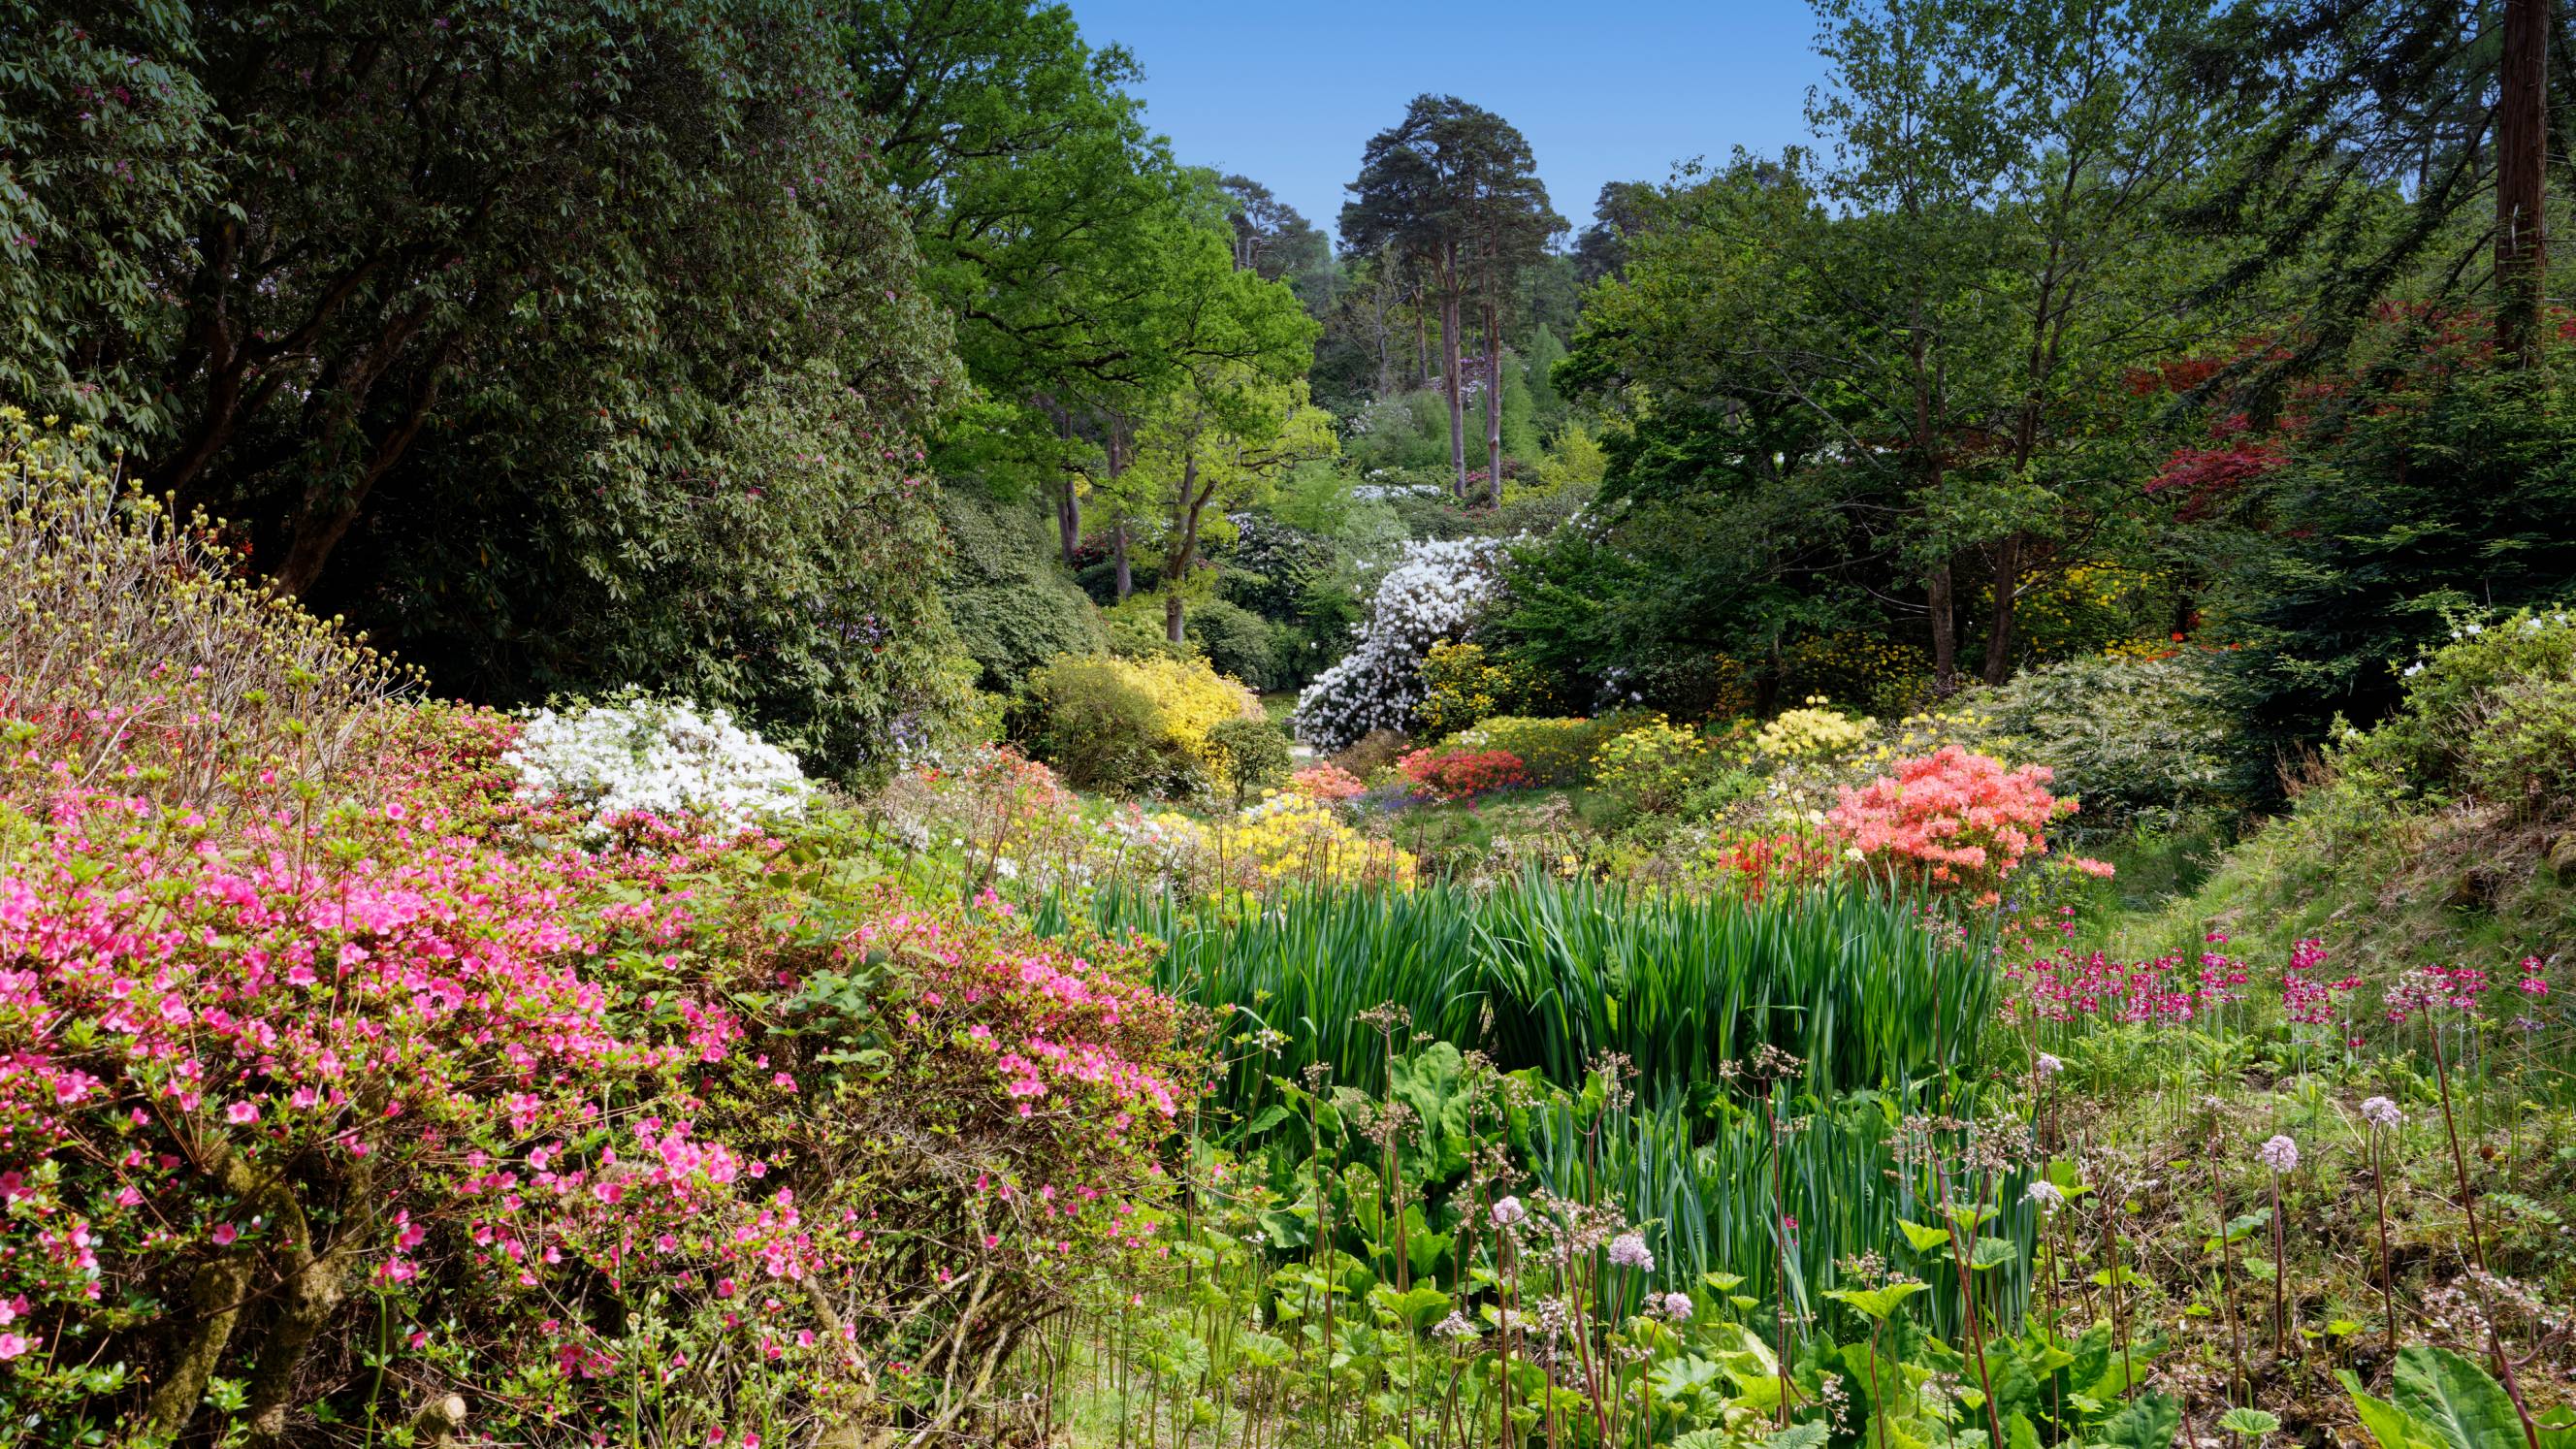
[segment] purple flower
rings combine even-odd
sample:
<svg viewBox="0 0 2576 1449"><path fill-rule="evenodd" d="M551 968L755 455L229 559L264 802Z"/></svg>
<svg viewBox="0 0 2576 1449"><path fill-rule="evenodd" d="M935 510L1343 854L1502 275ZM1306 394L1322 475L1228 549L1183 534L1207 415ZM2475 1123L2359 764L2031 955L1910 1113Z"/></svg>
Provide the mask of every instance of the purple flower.
<svg viewBox="0 0 2576 1449"><path fill-rule="evenodd" d="M1613 1239L1608 1248L1608 1259L1613 1265L1633 1267L1650 1272L1654 1265L1654 1259L1641 1235L1632 1232L1623 1234Z"/></svg>
<svg viewBox="0 0 2576 1449"><path fill-rule="evenodd" d="M2403 1123L2404 1115L2397 1105L2387 1096L2374 1096L2365 1100L2360 1107L2361 1114L2372 1127L2392 1129Z"/></svg>
<svg viewBox="0 0 2576 1449"><path fill-rule="evenodd" d="M1519 1199L1514 1196L1505 1196L1496 1202L1491 1209L1492 1222L1499 1227L1507 1227L1525 1221L1527 1214Z"/></svg>
<svg viewBox="0 0 2576 1449"><path fill-rule="evenodd" d="M2274 1135L2258 1148L2258 1154L2265 1165L2277 1174L2286 1174L2295 1170L2299 1161L2299 1151L2294 1141L2285 1135Z"/></svg>
<svg viewBox="0 0 2576 1449"><path fill-rule="evenodd" d="M1694 1310L1693 1302L1687 1294L1676 1292L1665 1295L1662 1301L1663 1311L1666 1317L1676 1322L1688 1321L1692 1317Z"/></svg>

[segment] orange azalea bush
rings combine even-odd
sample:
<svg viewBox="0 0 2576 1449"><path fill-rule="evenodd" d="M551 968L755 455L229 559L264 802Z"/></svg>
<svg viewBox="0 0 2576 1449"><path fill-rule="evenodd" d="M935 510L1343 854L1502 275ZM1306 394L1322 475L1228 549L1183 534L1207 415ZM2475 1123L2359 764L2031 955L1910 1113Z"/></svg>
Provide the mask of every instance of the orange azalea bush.
<svg viewBox="0 0 2576 1449"><path fill-rule="evenodd" d="M2050 770L2036 765L2009 768L1994 758L1951 745L1927 756L1899 758L1887 773L1857 789L1844 785L1826 823L1847 852L1904 880L1924 882L1945 893L1959 893L1980 906L1996 903L2003 882L2047 851L2046 828L2052 821L2076 811L2078 802L2049 793ZM2113 868L2097 860L2074 858L2070 867L2106 878Z"/></svg>

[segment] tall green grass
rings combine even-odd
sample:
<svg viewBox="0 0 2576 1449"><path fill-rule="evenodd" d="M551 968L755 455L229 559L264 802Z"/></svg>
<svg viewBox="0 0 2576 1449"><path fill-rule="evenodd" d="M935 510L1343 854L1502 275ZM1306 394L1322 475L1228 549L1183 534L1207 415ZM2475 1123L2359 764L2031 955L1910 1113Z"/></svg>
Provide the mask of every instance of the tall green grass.
<svg viewBox="0 0 2576 1449"><path fill-rule="evenodd" d="M1112 931L1142 931L1169 944L1159 971L1166 990L1284 1036L1275 1053L1254 1053L1234 1066L1229 1104L1248 1113L1267 1099L1266 1078L1326 1062L1335 1082L1371 1092L1380 1085L1384 1045L1359 1014L1389 1001L1409 1009L1413 1030L1483 1052L1505 1071L1536 1067L1559 1085L1578 1086L1593 1056L1610 1051L1630 1057L1646 1095L1720 1080L1720 1068L1767 1042L1805 1060L1804 1091L1824 1098L1863 1088L1902 1089L1973 1062L1979 1030L1994 1006L1995 979L1974 943L1952 930L1927 929L1917 904L1857 885L1779 894L1760 903L1636 893L1533 874L1503 888L1293 893L1255 908L1182 905L1166 897L1103 893L1089 905L1095 924ZM1057 905L1040 922L1061 921Z"/></svg>

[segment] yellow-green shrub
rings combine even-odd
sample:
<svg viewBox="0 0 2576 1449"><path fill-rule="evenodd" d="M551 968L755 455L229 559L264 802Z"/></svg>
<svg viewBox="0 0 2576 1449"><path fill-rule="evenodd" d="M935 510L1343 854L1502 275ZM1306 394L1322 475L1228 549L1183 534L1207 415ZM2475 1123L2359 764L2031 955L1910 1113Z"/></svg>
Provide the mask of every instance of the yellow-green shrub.
<svg viewBox="0 0 2576 1449"><path fill-rule="evenodd" d="M1811 696L1804 707L1785 711L1765 724L1754 738L1755 748L1764 755L1778 759L1820 758L1841 754L1866 742L1872 736L1872 720L1854 719L1827 707L1824 696Z"/></svg>
<svg viewBox="0 0 2576 1449"><path fill-rule="evenodd" d="M1257 703L1247 689L1216 674L1203 660L1162 657L1134 660L1094 656L1060 658L1031 675L1027 697L1033 717L1027 729L1035 748L1074 788L1184 795L1228 787L1222 759L1210 743L1210 732L1223 721L1257 714Z"/></svg>
<svg viewBox="0 0 2576 1449"><path fill-rule="evenodd" d="M1532 783L1539 785L1582 785L1593 781L1595 760L1604 745L1623 731L1650 721L1647 716L1625 713L1589 718L1539 718L1503 715L1490 718L1458 736L1456 743L1465 749L1506 751L1520 759Z"/></svg>
<svg viewBox="0 0 2576 1449"><path fill-rule="evenodd" d="M1600 787L1616 795L1641 814L1660 814L1673 810L1709 762L1711 743L1699 732L1656 716L1644 724L1616 735L1601 746L1594 759L1595 778Z"/></svg>

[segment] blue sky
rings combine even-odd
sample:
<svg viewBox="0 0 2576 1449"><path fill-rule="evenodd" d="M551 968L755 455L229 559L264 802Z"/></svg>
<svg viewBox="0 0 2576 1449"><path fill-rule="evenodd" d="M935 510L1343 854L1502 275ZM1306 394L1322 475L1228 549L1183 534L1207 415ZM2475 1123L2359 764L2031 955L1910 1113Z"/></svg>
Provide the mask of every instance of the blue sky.
<svg viewBox="0 0 2576 1449"><path fill-rule="evenodd" d="M1147 71L1141 90L1152 125L1172 138L1180 160L1260 179L1329 233L1368 136L1398 120L1413 94L1447 92L1502 114L1528 136L1556 209L1579 229L1589 223L1594 197L1605 180L1665 178L1676 161L1703 155L1721 161L1735 145L1766 152L1806 139L1803 99L1822 66L1809 47L1815 24L1802 0L1503 1L1437 6L1393 0L1245 4L1235 0L1068 0L1088 41L1127 44Z"/></svg>

